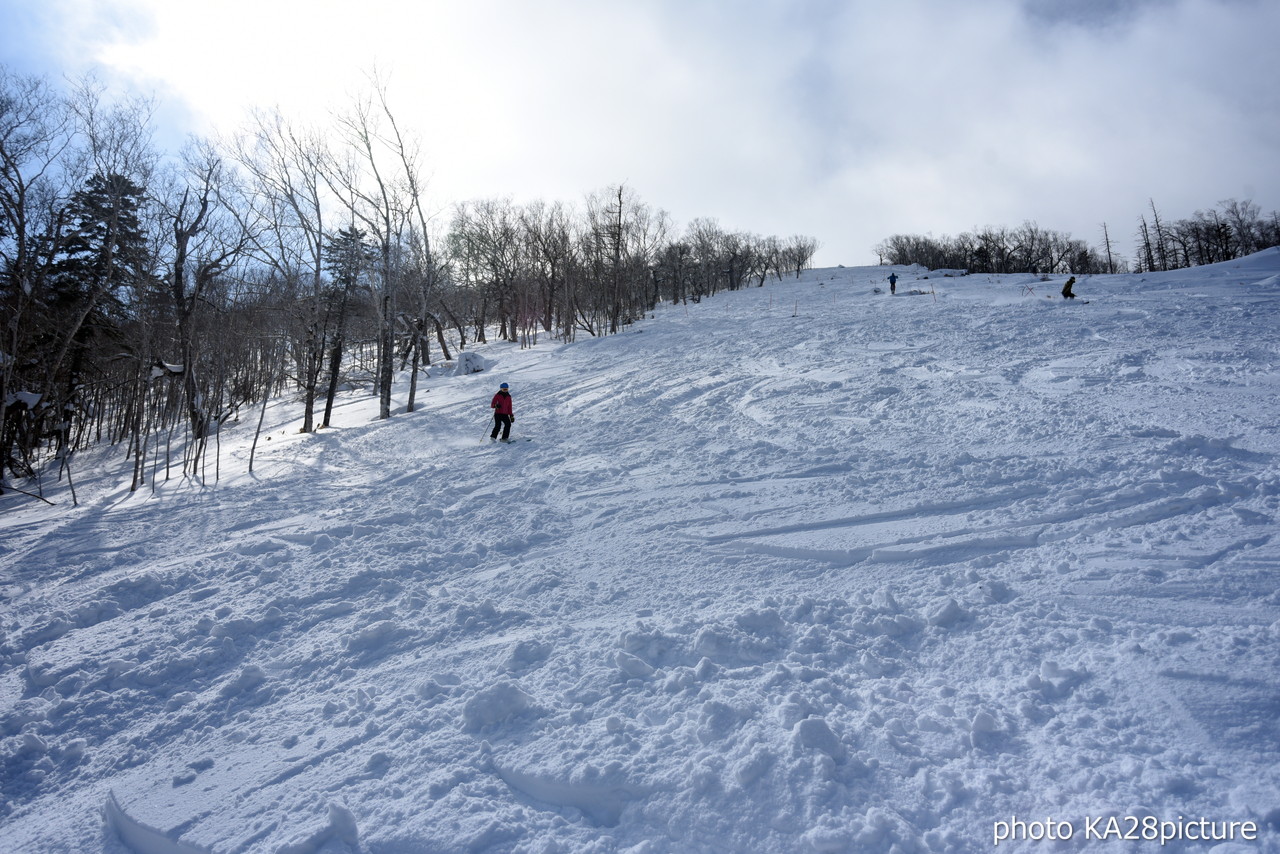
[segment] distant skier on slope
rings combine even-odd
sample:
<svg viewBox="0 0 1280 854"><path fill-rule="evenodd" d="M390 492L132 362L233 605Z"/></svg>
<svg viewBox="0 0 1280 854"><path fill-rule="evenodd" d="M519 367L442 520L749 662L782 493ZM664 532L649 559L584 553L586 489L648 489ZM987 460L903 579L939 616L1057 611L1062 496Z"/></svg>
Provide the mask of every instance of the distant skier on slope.
<svg viewBox="0 0 1280 854"><path fill-rule="evenodd" d="M888 278L890 285L891 295L896 294L896 283L898 279L895 273L891 273Z"/></svg>
<svg viewBox="0 0 1280 854"><path fill-rule="evenodd" d="M514 419L512 398L509 392L509 384L504 382L500 385L499 390L492 399L491 408L494 412L494 426L490 437L492 441L497 441L500 429L502 433L501 438L503 442L510 442L510 432Z"/></svg>
<svg viewBox="0 0 1280 854"><path fill-rule="evenodd" d="M1077 279L1072 275L1066 282L1062 290L1062 297L1066 299L1076 299L1072 289Z"/></svg>

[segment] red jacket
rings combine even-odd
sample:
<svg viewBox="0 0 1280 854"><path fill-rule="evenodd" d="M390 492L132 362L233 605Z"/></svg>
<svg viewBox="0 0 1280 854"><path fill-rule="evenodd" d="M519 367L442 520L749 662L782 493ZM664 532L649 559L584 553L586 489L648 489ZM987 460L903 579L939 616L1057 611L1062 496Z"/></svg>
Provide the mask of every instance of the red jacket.
<svg viewBox="0 0 1280 854"><path fill-rule="evenodd" d="M493 398L491 402L491 408L495 410L495 414L502 415L513 416L513 403L511 395L505 391L499 391Z"/></svg>

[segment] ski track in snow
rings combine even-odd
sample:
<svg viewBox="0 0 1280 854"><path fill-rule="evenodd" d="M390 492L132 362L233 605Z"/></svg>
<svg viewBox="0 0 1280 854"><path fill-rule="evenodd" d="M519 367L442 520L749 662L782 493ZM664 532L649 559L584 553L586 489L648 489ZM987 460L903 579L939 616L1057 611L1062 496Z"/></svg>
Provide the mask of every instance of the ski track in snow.
<svg viewBox="0 0 1280 854"><path fill-rule="evenodd" d="M888 270L840 267L660 311L613 337L534 346L480 345L491 370L460 377L437 365L415 412L380 422L368 395L348 393L326 432L300 436L297 402L273 403L251 477L245 470L255 417L226 431L216 483L164 477L129 495L130 466L113 447L81 455L76 509L61 486L45 483L58 508L0 496L0 850L16 852L571 852L989 851L996 820L1053 818L1076 824L1077 840L1053 848L1084 851L1083 822L1096 815L1257 821L1262 836L1242 850L1280 852L1280 574L1277 394L1280 389L1280 250L1235 263L1168 274L1087 278L1076 286L1087 306L1027 293L1061 287L1025 276L945 278L899 267L900 295L873 294ZM490 445L487 399L500 380L514 386L519 444ZM1209 851L1209 844L1177 842L1159 850ZM1106 850L1147 850L1112 839Z"/></svg>

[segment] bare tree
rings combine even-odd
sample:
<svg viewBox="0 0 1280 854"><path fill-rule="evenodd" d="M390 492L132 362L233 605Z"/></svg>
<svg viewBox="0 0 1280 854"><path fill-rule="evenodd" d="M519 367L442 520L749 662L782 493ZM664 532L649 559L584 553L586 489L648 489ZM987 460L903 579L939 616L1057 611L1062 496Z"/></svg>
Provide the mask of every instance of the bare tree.
<svg viewBox="0 0 1280 854"><path fill-rule="evenodd" d="M388 104L385 87L374 73L371 78L372 92L357 99L349 112L339 119L339 127L350 150L352 167L336 176L342 195L349 200L349 212L373 237L379 248L378 283L375 298L379 324L377 382L380 400L380 418L389 418L394 370L396 309L395 289L398 266L403 260L403 244L409 224L423 215L419 195L420 185L411 154L399 132Z"/></svg>
<svg viewBox="0 0 1280 854"><path fill-rule="evenodd" d="M1169 254L1167 236L1165 229L1161 221L1153 199L1149 199L1149 203L1153 216L1153 222L1155 235L1154 256L1158 262L1160 271L1167 271L1169 267Z"/></svg>
<svg viewBox="0 0 1280 854"><path fill-rule="evenodd" d="M211 368L218 351L207 348L200 316L218 279L235 264L254 242L254 238L230 212L229 195L234 192L222 155L208 142L194 142L184 154L181 172L173 175L158 201L170 232L166 250L168 271L166 288L172 320L173 373L180 376L190 431L194 441L189 458L193 473L212 431L227 415L219 395L211 394L226 381L222 373ZM201 374L205 366L210 366L210 377Z"/></svg>
<svg viewBox="0 0 1280 854"><path fill-rule="evenodd" d="M816 239L800 235L794 235L788 239L784 252L787 258L789 268L797 278L801 275L802 271L810 267L819 245Z"/></svg>
<svg viewBox="0 0 1280 854"><path fill-rule="evenodd" d="M1105 257L1107 262L1107 273L1114 274L1116 269L1111 241L1106 223L1104 222L1101 227L1103 232Z"/></svg>
<svg viewBox="0 0 1280 854"><path fill-rule="evenodd" d="M500 338L515 341L515 288L521 272L522 256L521 226L519 216L510 199L488 199L461 203L455 206L448 241L451 254L455 261L460 282L469 291L473 326L477 340L483 342L491 305L496 307Z"/></svg>
<svg viewBox="0 0 1280 854"><path fill-rule="evenodd" d="M324 249L326 234L327 213L332 204L325 175L331 168L331 156L319 133L296 128L277 111L255 114L249 131L236 140L233 148L238 165L249 175L245 209L240 215L246 233L252 235L254 259L274 270L279 280L306 288L290 310L300 313L302 339L297 349L297 382L302 390L304 400L302 432L312 432L319 380L331 328L336 324L323 284Z"/></svg>
<svg viewBox="0 0 1280 854"><path fill-rule="evenodd" d="M448 349L444 337L443 325L431 307L439 297L438 290L444 269L435 256L425 196L425 186L420 173L420 145L417 139L403 132L390 106L385 85L379 85L375 76L375 89L381 109L390 129L387 142L399 163L407 198L409 228L403 237L407 250L402 260L408 280L410 297L416 304L416 312L408 319L412 331L410 345L413 356L407 411L414 411L419 365L429 361L428 350L427 323L433 326L442 349L447 358Z"/></svg>
<svg viewBox="0 0 1280 854"><path fill-rule="evenodd" d="M571 214L563 204L557 203L550 205L537 201L525 207L521 213L522 232L526 246L524 257L540 290L538 301L541 311L541 324L544 331L551 332L555 329L556 316L568 314L570 271L579 261Z"/></svg>
<svg viewBox="0 0 1280 854"><path fill-rule="evenodd" d="M6 320L0 332L0 488L2 492L5 473L15 463L13 451L17 430L8 417L9 401L16 392L36 390L16 388L17 369L32 358L23 335L24 317L36 296L40 274L35 243L38 232L50 230L52 210L58 206L57 169L74 136L73 116L59 95L42 78L19 76L0 65L0 265L0 315Z"/></svg>
<svg viewBox="0 0 1280 854"><path fill-rule="evenodd" d="M652 210L632 189L620 184L588 195L586 209L586 226L582 236L583 258L596 287L579 306L579 315L585 325L615 333L649 308L651 267L671 227L666 212Z"/></svg>
<svg viewBox="0 0 1280 854"><path fill-rule="evenodd" d="M1237 244L1237 257L1251 254L1262 248L1259 244L1259 230L1261 208L1248 199L1242 202L1234 198L1219 202L1227 221L1234 233Z"/></svg>

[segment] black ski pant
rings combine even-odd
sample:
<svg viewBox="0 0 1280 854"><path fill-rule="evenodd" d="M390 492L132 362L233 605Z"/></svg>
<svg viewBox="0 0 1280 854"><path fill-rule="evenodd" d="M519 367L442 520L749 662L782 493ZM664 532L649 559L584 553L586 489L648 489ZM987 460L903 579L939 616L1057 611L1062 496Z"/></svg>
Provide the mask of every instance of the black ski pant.
<svg viewBox="0 0 1280 854"><path fill-rule="evenodd" d="M495 413L494 418L494 426L491 435L491 439L498 439L499 429L502 433L502 439L509 439L510 431L512 423L512 418L510 415Z"/></svg>

